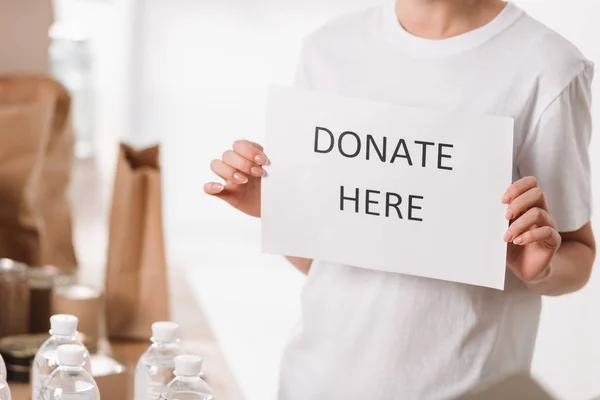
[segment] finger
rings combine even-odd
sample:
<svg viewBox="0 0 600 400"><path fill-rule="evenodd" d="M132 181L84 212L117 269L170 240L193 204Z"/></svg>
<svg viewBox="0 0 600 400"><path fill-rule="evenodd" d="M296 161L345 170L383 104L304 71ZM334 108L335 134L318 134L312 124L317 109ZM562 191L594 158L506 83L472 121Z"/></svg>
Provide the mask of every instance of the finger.
<svg viewBox="0 0 600 400"><path fill-rule="evenodd" d="M213 160L211 163L211 170L220 177L227 181L231 181L240 184L244 184L248 182L248 178L245 174L231 166L227 164L221 160Z"/></svg>
<svg viewBox="0 0 600 400"><path fill-rule="evenodd" d="M509 205L505 216L507 220L511 220L516 218L531 208L538 207L547 210L545 195L539 187L534 187L512 200Z"/></svg>
<svg viewBox="0 0 600 400"><path fill-rule="evenodd" d="M215 182L209 182L204 185L204 189L205 193L212 195L217 195L223 192L224 188L225 188L223 184Z"/></svg>
<svg viewBox="0 0 600 400"><path fill-rule="evenodd" d="M528 210L514 221L510 226L504 235L504 239L506 242L510 242L526 231L534 229L537 227L550 226L556 229L556 225L555 222L548 212L538 207L535 207Z"/></svg>
<svg viewBox="0 0 600 400"><path fill-rule="evenodd" d="M248 160L258 165L258 166L267 164L268 161L265 155L261 146L255 143L244 140L239 140L233 143L233 150Z"/></svg>
<svg viewBox="0 0 600 400"><path fill-rule="evenodd" d="M503 195L502 200L502 204L509 204L511 201L529 190L538 186L538 183L536 178L532 176L527 176L515 182L508 187Z"/></svg>
<svg viewBox="0 0 600 400"><path fill-rule="evenodd" d="M254 146L258 148L260 151L264 152L264 150L263 146L258 143L254 142L248 142L250 143Z"/></svg>
<svg viewBox="0 0 600 400"><path fill-rule="evenodd" d="M525 232L513 240L513 243L516 245L522 246L538 242L543 242L550 246L554 248L558 248L561 243L561 237L559 233L553 227L549 226L544 226Z"/></svg>
<svg viewBox="0 0 600 400"><path fill-rule="evenodd" d="M248 175L257 177L261 177L265 175L264 169L258 165L249 160L243 156L234 151L229 150L224 153L222 157L223 162L228 165Z"/></svg>

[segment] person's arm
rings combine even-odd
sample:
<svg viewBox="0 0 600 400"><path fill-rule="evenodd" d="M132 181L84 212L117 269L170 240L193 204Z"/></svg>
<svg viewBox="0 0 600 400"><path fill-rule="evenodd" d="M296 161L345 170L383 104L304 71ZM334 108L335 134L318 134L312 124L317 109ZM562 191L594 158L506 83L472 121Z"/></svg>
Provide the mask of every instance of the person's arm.
<svg viewBox="0 0 600 400"><path fill-rule="evenodd" d="M584 286L589 279L595 255L595 242L590 221L575 231L559 233L557 221L550 211L544 193L540 188L535 177L528 176L513 183L504 194L502 201L508 205L505 217L511 221L503 239L508 242L507 265L530 289L545 295L557 296L578 290Z"/></svg>
<svg viewBox="0 0 600 400"><path fill-rule="evenodd" d="M580 229L572 232L561 233L562 242L556 253L552 259L545 274L546 276L536 282L530 282L528 285L531 289L544 295L556 296L576 291L582 288L588 281L590 277L596 249L594 237L590 223L588 223Z"/></svg>
<svg viewBox="0 0 600 400"><path fill-rule="evenodd" d="M545 106L530 128L525 130L522 141L517 144L515 162L517 170L522 179L513 183L504 195L503 202L508 205L507 217L511 222L504 239L509 242L507 264L515 274L527 284L530 289L541 294L555 296L572 292L582 288L589 279L595 254L595 243L590 222L592 213L591 178L589 147L592 135L591 88L594 65L583 58L580 63L573 63L572 77L568 83L566 74L563 84L556 86L557 96L550 96L551 102Z"/></svg>
<svg viewBox="0 0 600 400"><path fill-rule="evenodd" d="M313 261L312 259L296 257L286 256L287 260L295 267L300 271L306 275L308 275L308 273L311 267Z"/></svg>

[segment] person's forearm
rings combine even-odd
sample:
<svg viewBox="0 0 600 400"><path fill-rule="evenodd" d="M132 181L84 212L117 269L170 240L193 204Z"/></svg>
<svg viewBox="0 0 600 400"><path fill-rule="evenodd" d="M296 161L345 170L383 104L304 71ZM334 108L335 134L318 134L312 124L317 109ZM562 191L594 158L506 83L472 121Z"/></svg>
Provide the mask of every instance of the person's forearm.
<svg viewBox="0 0 600 400"><path fill-rule="evenodd" d="M307 275L309 271L313 261L312 259L296 257L286 256L289 262L293 264L298 270Z"/></svg>
<svg viewBox="0 0 600 400"><path fill-rule="evenodd" d="M563 241L560 247L550 263L549 275L545 278L538 282L529 284L529 287L533 290L544 295L553 296L557 296L573 292L582 288L588 281L590 276L595 254L595 250L591 247L583 243L575 241Z"/></svg>

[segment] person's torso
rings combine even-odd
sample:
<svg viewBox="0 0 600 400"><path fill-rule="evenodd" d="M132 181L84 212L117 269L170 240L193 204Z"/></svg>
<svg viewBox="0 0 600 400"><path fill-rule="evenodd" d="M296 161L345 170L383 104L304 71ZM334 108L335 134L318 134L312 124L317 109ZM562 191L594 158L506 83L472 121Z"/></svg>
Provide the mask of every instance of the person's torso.
<svg viewBox="0 0 600 400"><path fill-rule="evenodd" d="M287 350L283 360L280 393L280 400L343 400L444 399L456 396L480 381L512 371L528 369L531 363L542 300L508 271L504 291L405 275L377 271L319 261L314 261L303 292L301 329ZM515 157L545 107L567 82L567 76L546 71L546 62L554 66L559 59L564 70L576 63L577 53L559 37L511 4L490 24L466 38L450 39L449 46L439 47L440 42L420 40L395 30L401 29L391 7L387 5L342 19L323 28L306 41L303 55L308 88L347 96L431 109L456 110L515 118ZM469 238L465 236L465 257L468 257ZM512 177L520 178L516 165Z"/></svg>

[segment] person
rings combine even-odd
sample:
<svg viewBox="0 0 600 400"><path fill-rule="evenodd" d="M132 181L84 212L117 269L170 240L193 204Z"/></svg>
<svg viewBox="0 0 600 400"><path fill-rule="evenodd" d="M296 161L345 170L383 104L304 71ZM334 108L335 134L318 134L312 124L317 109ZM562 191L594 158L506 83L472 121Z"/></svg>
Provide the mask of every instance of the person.
<svg viewBox="0 0 600 400"><path fill-rule="evenodd" d="M286 350L282 361L279 394L280 400L344 400L441 399L454 398L482 381L496 378L512 372L530 369L541 308L541 295L557 296L583 288L589 278L596 248L590 223L591 210L589 145L591 134L591 84L594 66L572 44L513 4L497 0L399 0L339 18L308 36L303 43L296 83L301 88L409 106L506 116L514 119L513 183L497 199L507 205L507 273L504 291L320 261L289 257L291 262L308 276L303 290L301 327ZM210 167L226 183L208 182L204 190L248 214L260 218L260 187L268 155L259 144L240 139ZM464 236L464 258L469 258L469 237L478 232L461 232L458 226L456 234Z"/></svg>

